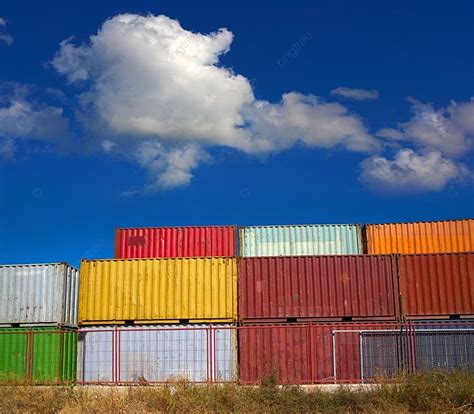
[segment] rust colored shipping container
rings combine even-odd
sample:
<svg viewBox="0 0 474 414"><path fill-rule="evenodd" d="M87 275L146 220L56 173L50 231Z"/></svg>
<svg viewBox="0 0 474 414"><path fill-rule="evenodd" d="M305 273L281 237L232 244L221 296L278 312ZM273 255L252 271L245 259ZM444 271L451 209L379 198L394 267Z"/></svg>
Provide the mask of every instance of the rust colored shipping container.
<svg viewBox="0 0 474 414"><path fill-rule="evenodd" d="M466 219L462 220L406 223L376 224L366 226L365 230L367 245L367 253L372 254L389 254L393 253L406 254L443 253L465 252L474 251L474 219Z"/></svg>
<svg viewBox="0 0 474 414"><path fill-rule="evenodd" d="M264 379L274 375L280 384L346 383L359 383L365 378L363 371L364 363L367 359L369 350L362 348L366 333L385 332L392 337L391 332L396 331L397 324L355 323L349 324L300 324L250 325L241 327L239 336L240 374L241 384L254 384L259 383ZM378 348L381 357L386 352L393 352L394 348L392 343L385 345L379 341ZM380 368L384 366L380 373L391 371L394 367L393 358L390 364L379 364Z"/></svg>
<svg viewBox="0 0 474 414"><path fill-rule="evenodd" d="M398 287L394 257L388 255L358 256L348 256L271 257L257 258L239 258L239 306L240 320L259 322L270 321L289 322L295 319L316 318L330 320L351 318L355 320L396 319L399 315Z"/></svg>
<svg viewBox="0 0 474 414"><path fill-rule="evenodd" d="M199 227L161 227L139 228L117 228L115 234L115 258L164 258L187 257L227 257L236 256L236 226L207 226Z"/></svg>
<svg viewBox="0 0 474 414"><path fill-rule="evenodd" d="M424 318L474 315L474 253L455 253L447 254L400 255L398 259L399 277L402 307L402 312L406 318Z"/></svg>

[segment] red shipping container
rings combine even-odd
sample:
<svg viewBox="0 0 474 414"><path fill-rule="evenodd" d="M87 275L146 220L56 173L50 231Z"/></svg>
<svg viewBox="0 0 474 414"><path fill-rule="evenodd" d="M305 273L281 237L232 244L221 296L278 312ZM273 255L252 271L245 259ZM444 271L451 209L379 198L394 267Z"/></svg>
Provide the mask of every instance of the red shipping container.
<svg viewBox="0 0 474 414"><path fill-rule="evenodd" d="M115 258L125 259L138 258L162 258L185 257L225 257L236 256L236 226L211 226L199 227L161 227L139 228L117 228L115 234Z"/></svg>
<svg viewBox="0 0 474 414"><path fill-rule="evenodd" d="M387 323L364 323L334 324L303 324L247 325L239 328L239 351L240 379L242 384L256 384L267 378L274 376L278 383L283 384L342 383L357 383L362 381L363 374L361 366L361 333L370 331L393 332L400 329L400 325ZM385 346L379 346L379 354L394 352L393 342Z"/></svg>
<svg viewBox="0 0 474 414"><path fill-rule="evenodd" d="M434 254L402 255L398 257L399 279L403 315L407 318L436 318L454 316L474 316L474 253L452 253L450 254Z"/></svg>
<svg viewBox="0 0 474 414"><path fill-rule="evenodd" d="M398 287L394 257L387 255L363 256L328 256L239 258L239 311L241 320L252 322L290 321L307 318L322 319L326 320L348 318L355 320L379 320L396 319L399 315L399 306Z"/></svg>

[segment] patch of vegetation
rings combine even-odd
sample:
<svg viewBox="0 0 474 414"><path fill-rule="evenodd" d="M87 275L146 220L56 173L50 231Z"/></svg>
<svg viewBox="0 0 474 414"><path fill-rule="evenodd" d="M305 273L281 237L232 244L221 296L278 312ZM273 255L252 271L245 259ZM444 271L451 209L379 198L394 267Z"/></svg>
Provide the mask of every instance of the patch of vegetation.
<svg viewBox="0 0 474 414"><path fill-rule="evenodd" d="M474 412L474 375L464 372L434 372L427 374L413 374L403 376L389 382L381 380L376 386L362 387L341 386L329 391L315 387L307 388L299 386L279 386L274 377L266 379L259 387L241 386L233 384L219 385L194 385L185 381L163 386L108 387L10 386L0 386L0 413L60 413L133 412L176 413L189 412L200 413L225 412L248 413L336 413L359 412L371 413L390 412Z"/></svg>

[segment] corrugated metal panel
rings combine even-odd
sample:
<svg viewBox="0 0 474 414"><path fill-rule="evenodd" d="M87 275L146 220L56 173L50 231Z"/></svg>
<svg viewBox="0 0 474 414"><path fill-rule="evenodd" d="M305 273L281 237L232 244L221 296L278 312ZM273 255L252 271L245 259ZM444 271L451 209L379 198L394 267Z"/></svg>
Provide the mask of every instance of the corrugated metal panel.
<svg viewBox="0 0 474 414"><path fill-rule="evenodd" d="M459 253L452 254L401 255L398 259L399 280L402 303L402 313L409 318L414 317L421 318L425 317L457 315L474 315L474 253Z"/></svg>
<svg viewBox="0 0 474 414"><path fill-rule="evenodd" d="M330 256L243 258L239 259L239 311L241 320L257 319L266 320L273 318L340 318L345 317L394 319L399 316L398 299L398 287L394 260L389 256Z"/></svg>
<svg viewBox="0 0 474 414"><path fill-rule="evenodd" d="M50 264L0 265L0 325L21 324L25 326L42 324L46 325L59 324L73 326L77 325L77 308L79 277L79 271L63 263L54 263Z"/></svg>
<svg viewBox="0 0 474 414"><path fill-rule="evenodd" d="M245 227L240 227L240 248L241 256L248 257L271 256L302 256L311 255L358 254L362 253L361 233L359 225L297 225L289 226L267 226Z"/></svg>
<svg viewBox="0 0 474 414"><path fill-rule="evenodd" d="M184 319L195 322L208 322L212 321L231 322L237 319L237 266L235 258L185 258L177 259L86 260L81 262L81 279L79 309L79 324L113 324L131 320L137 323L176 323Z"/></svg>
<svg viewBox="0 0 474 414"><path fill-rule="evenodd" d="M465 252L474 251L474 219L465 219L467 220L425 222L380 224L366 225L367 250L369 254L388 254L392 253L409 254L438 253Z"/></svg>
<svg viewBox="0 0 474 414"><path fill-rule="evenodd" d="M255 384L275 374L279 383L299 384L322 383L352 383L361 381L361 347L359 330L376 329L393 329L396 325L386 324L382 325L366 323L352 323L350 324L325 324L303 325L296 324L278 325L255 325L242 327L239 334L239 359L241 382L245 384Z"/></svg>
<svg viewBox="0 0 474 414"><path fill-rule="evenodd" d="M78 367L78 381L91 383L96 382L132 382L136 383L173 381L185 378L191 381L201 382L210 381L237 381L237 352L236 329L229 326L221 326L195 325L191 326L174 325L158 328L153 326L135 327L127 327L115 329L99 328L82 328L79 338Z"/></svg>
<svg viewBox="0 0 474 414"><path fill-rule="evenodd" d="M165 227L143 228L122 228L116 229L115 238L115 258L157 258L188 257L228 257L236 255L236 226L204 226L202 227Z"/></svg>
<svg viewBox="0 0 474 414"><path fill-rule="evenodd" d="M0 381L11 382L57 383L72 382L76 380L76 364L77 334L74 330L60 331L55 327L29 328L0 328Z"/></svg>

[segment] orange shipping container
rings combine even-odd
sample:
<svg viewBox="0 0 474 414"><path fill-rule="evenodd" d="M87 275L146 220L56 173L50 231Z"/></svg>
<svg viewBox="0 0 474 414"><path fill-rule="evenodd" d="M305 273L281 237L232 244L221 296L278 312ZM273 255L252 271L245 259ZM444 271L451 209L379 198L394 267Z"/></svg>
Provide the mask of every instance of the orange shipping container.
<svg viewBox="0 0 474 414"><path fill-rule="evenodd" d="M372 254L389 254L393 253L406 254L445 253L465 252L474 251L474 219L461 220L406 223L376 224L366 226L367 253Z"/></svg>

